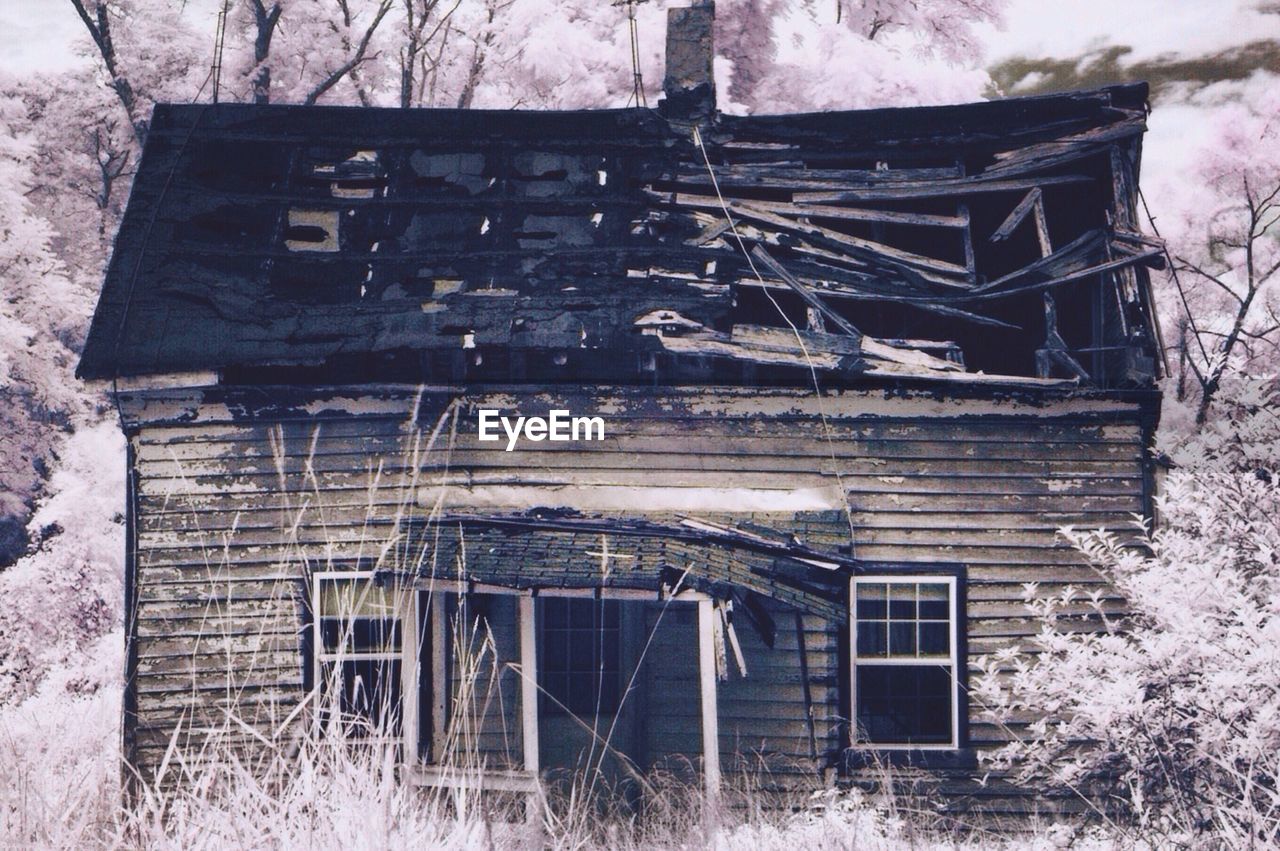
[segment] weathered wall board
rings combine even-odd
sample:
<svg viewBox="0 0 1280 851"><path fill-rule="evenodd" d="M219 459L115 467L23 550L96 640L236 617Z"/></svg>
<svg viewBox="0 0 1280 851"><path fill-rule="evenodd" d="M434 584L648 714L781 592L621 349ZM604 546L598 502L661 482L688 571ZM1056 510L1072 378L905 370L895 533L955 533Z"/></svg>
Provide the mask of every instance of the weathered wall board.
<svg viewBox="0 0 1280 851"><path fill-rule="evenodd" d="M1143 445L1148 436L1152 397L1030 392L962 399L925 392L848 391L819 398L803 391L688 390L530 391L407 387L135 392L120 397L131 432L137 507L133 749L140 766L156 766L178 722L215 724L228 708L264 727L283 717L304 694L302 576L318 568L414 568L429 576L434 550L411 530L437 510L465 515L524 511L531 505L591 511L594 493L615 487L635 503L605 515L671 524L689 516L795 534L805 545L860 561L967 566L966 644L971 657L1026 640L1039 629L1023 604L1023 582L1101 590L1117 615L1125 606L1055 531L1065 523L1126 531L1145 505ZM721 741L727 767L744 747L791 767L833 764L841 748L840 622L804 615L809 682L803 682L789 606L773 602L779 627L772 650L742 626L749 676L722 683ZM514 451L475 438L478 407L508 409L517 402L526 411L561 406L606 417L606 440L579 444L523 443ZM516 691L509 671L502 674L504 701L489 704L479 731L496 765L518 753ZM595 530L561 534L559 558L583 565L588 586L603 538L620 557L653 542ZM762 494L782 505L798 491L835 495L835 505L808 510L739 510L728 497ZM500 581L491 571L510 565L512 584L539 584L539 565L497 554L490 569L477 553L475 580ZM677 753L697 753L697 732L672 715L649 731ZM672 702L697 673L670 668L648 686L653 707ZM986 725L974 715L967 728L972 748L996 747L1015 731ZM649 511L648 495L683 490L693 500L686 511ZM498 644L514 655L510 613L489 611ZM548 561L546 586L566 582ZM458 575L441 565L438 574L448 587ZM483 547L484 535L472 530L473 552ZM537 534L526 533L520 546L535 547ZM453 560L457 548L443 547L441 561ZM952 791L978 793L957 780ZM722 502L697 504L709 494Z"/></svg>

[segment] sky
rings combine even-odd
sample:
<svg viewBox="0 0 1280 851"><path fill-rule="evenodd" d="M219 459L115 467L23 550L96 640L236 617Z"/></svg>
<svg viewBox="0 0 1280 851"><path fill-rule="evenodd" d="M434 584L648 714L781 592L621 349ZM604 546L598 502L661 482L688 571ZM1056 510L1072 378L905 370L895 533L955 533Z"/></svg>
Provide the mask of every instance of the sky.
<svg viewBox="0 0 1280 851"><path fill-rule="evenodd" d="M980 34L987 48L988 64L1008 94L1030 93L1055 83L1084 88L1094 83L1087 66L1110 48L1125 48L1115 62L1120 71L1138 64L1138 76L1160 75L1162 67L1175 77L1183 69L1177 63L1211 57L1206 66L1188 72L1214 75L1225 57L1249 43L1271 42L1273 52L1280 46L1280 3L1268 0L1011 0L1003 27L982 26ZM0 0L0 72L56 71L86 60L72 47L84 37L84 29L69 0ZM1174 96L1156 97L1144 157L1148 174L1176 175L1184 169L1189 156L1210 131L1203 92L1196 101L1174 91ZM1271 85L1271 80L1254 80L1211 86L1208 91L1227 99L1237 97L1249 83ZM211 33L218 0L174 0L188 3L194 15L209 17ZM1056 60L1058 78L1052 80L1034 68ZM1272 52L1265 57L1273 72L1280 70L1280 53ZM1102 75L1116 69L1102 67Z"/></svg>
<svg viewBox="0 0 1280 851"><path fill-rule="evenodd" d="M1267 3L1234 0L1043 0L1015 0L1010 4L1003 32L984 27L990 59L996 61L1018 55L1071 58L1108 45L1125 45L1134 49L1130 59L1152 59L1168 55L1199 56L1235 47L1245 40L1280 39L1280 13L1257 11Z"/></svg>
<svg viewBox="0 0 1280 851"><path fill-rule="evenodd" d="M1072 58L1109 45L1123 45L1134 48L1128 59L1150 59L1171 55L1198 56L1234 47L1244 40L1280 39L1280 13L1256 11L1268 4L1258 0L1012 0L1003 29L982 28L992 62L1016 56ZM26 70L58 70L80 61L69 45L84 32L69 0L0 0L0 68L19 73ZM211 0L188 0L199 14L217 7Z"/></svg>

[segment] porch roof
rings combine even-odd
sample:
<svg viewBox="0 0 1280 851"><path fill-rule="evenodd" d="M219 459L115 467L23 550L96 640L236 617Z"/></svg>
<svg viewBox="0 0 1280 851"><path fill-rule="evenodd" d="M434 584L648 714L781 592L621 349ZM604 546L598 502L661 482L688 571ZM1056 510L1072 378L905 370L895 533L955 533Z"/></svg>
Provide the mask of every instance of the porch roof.
<svg viewBox="0 0 1280 851"><path fill-rule="evenodd" d="M795 535L758 526L732 526L701 519L681 518L672 523L634 517L589 516L559 512L532 512L520 514L446 514L404 525L405 543L384 565L385 570L421 578L531 590L574 589L627 589L669 593L690 588L721 598L744 598L754 593L839 623L847 620L847 579L866 567L846 552L802 543Z"/></svg>

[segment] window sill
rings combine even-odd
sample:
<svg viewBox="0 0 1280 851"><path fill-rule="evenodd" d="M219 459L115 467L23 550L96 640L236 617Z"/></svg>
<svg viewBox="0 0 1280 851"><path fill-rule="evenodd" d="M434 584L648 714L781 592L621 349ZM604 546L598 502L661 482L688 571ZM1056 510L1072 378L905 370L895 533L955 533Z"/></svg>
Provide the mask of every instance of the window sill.
<svg viewBox="0 0 1280 851"><path fill-rule="evenodd" d="M539 791L539 777L535 772L516 770L484 770L450 767L428 764L404 765L404 779L413 785L434 788L466 789L474 791L486 791L532 793Z"/></svg>
<svg viewBox="0 0 1280 851"><path fill-rule="evenodd" d="M917 768L935 770L948 769L957 770L962 769L973 770L978 767L976 751L972 748L897 748L877 749L873 747L860 748L848 748L844 750L843 765L845 772L852 772L871 767L885 766L899 768Z"/></svg>

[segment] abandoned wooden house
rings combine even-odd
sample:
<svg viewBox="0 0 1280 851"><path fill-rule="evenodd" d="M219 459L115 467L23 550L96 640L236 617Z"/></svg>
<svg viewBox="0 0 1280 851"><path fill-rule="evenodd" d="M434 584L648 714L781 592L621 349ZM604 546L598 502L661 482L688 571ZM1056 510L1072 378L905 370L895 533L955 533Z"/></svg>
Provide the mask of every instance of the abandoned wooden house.
<svg viewBox="0 0 1280 851"><path fill-rule="evenodd" d="M491 789L525 790L557 771L597 766L617 779L664 766L702 777L713 791L731 772L767 769L779 782L852 779L873 758L909 764L933 779L946 806L1016 812L1050 805L977 768L977 755L1018 732L986 720L965 689L970 660L1034 634L1022 584L1109 590L1055 531L1068 524L1122 529L1151 508L1153 477L1147 451L1158 413L1161 356L1148 281L1163 249L1139 229L1137 184L1147 91L1144 85L952 106L746 117L715 110L707 7L672 12L665 100L656 108L552 112L212 104L158 106L78 374L110 383L129 442L126 757L150 777L172 740L193 751L213 729L250 752L287 718L399 738L407 779L437 785L462 761Z"/></svg>

